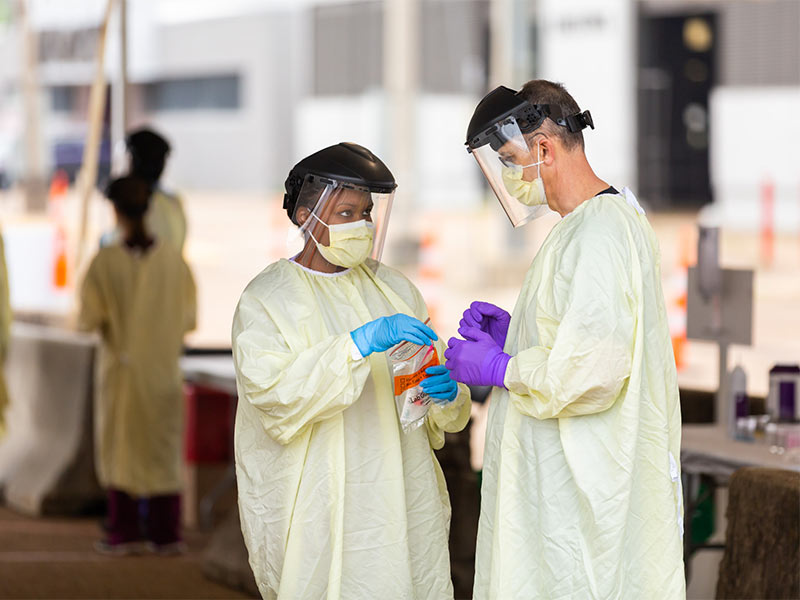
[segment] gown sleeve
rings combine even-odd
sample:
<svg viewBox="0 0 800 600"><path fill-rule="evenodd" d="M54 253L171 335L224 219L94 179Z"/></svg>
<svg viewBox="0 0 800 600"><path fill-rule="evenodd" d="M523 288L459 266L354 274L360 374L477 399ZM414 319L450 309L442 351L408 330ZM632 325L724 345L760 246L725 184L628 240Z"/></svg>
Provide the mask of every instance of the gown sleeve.
<svg viewBox="0 0 800 600"><path fill-rule="evenodd" d="M174 204L174 209L173 224L177 247L182 250L185 244L187 233L187 222L182 198L176 194L173 198Z"/></svg>
<svg viewBox="0 0 800 600"><path fill-rule="evenodd" d="M535 346L522 350L509 361L504 382L510 393L510 400L521 413L537 419L568 417L598 413L611 407L628 381L632 367L633 347L639 300L632 291L624 247L618 238L599 232L579 237L564 249L557 275L552 284L556 314L536 317L556 320L555 335L549 344Z"/></svg>
<svg viewBox="0 0 800 600"><path fill-rule="evenodd" d="M108 314L106 305L103 299L99 278L99 265L98 258L95 256L86 272L80 291L80 306L78 318L78 329L85 331L93 331L98 329L108 320Z"/></svg>
<svg viewBox="0 0 800 600"><path fill-rule="evenodd" d="M193 331L196 327L197 309L197 296L196 285L190 268L184 260L182 266L183 288L184 313L183 332Z"/></svg>
<svg viewBox="0 0 800 600"><path fill-rule="evenodd" d="M10 295L7 266L5 258L4 244L2 236L0 236L0 363L5 359L9 345L11 324L13 315L10 303Z"/></svg>
<svg viewBox="0 0 800 600"><path fill-rule="evenodd" d="M308 347L297 331L282 331L258 299L245 293L240 301L233 323L232 346L240 397L258 409L263 427L271 438L284 446L301 435L312 425L330 418L342 412L359 398L370 373L370 361L362 357L349 333L330 335L313 322L303 324L305 337L321 340ZM315 325L321 329L317 332L309 332Z"/></svg>

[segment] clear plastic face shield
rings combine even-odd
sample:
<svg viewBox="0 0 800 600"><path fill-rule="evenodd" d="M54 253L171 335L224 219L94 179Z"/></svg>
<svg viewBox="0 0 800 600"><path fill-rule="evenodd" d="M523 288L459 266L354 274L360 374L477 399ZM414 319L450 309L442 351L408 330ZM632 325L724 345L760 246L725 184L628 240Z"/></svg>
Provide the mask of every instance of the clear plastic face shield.
<svg viewBox="0 0 800 600"><path fill-rule="evenodd" d="M301 251L307 243L330 246L332 229L339 234L347 235L347 231L364 230L360 225L366 225L372 236L371 248L367 255L378 262L381 258L394 194L394 190L384 193L372 191L358 185L309 174L304 179L291 220L300 227L292 227L289 236L290 251L296 253Z"/></svg>
<svg viewBox="0 0 800 600"><path fill-rule="evenodd" d="M476 148L469 148L470 153L474 156L491 188L499 200L514 228L519 227L550 212L545 196L540 174L541 157L537 140L538 136L535 131L524 135L514 117L510 115L494 125L483 134L488 142Z"/></svg>

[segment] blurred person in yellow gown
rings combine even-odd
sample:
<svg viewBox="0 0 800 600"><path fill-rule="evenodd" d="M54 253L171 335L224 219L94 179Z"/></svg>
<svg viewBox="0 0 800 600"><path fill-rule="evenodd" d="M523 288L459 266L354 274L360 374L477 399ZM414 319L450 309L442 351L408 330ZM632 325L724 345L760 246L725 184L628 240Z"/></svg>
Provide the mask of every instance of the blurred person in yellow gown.
<svg viewBox="0 0 800 600"><path fill-rule="evenodd" d="M147 230L157 238L183 252L187 231L187 222L182 200L179 195L166 190L161 183L161 177L165 168L171 149L169 142L159 133L148 127L143 127L127 133L126 142L129 158L129 174L147 183L151 194L149 206L145 219ZM118 227L103 236L101 246L119 243L121 232Z"/></svg>
<svg viewBox="0 0 800 600"><path fill-rule="evenodd" d="M102 339L96 364L95 432L96 466L100 482L108 491L108 529L106 538L97 544L98 551L110 554L128 554L143 550L145 540L149 548L160 553L180 552L182 548L180 528L181 448L183 421L182 377L179 365L184 334L195 327L196 309L196 291L192 275L177 247L149 233L144 220L150 196L148 183L131 176L111 181L106 194L114 206L120 237L120 242L100 249L91 262L81 288L79 324L82 329L99 331ZM139 529L140 504L147 516L145 531Z"/></svg>

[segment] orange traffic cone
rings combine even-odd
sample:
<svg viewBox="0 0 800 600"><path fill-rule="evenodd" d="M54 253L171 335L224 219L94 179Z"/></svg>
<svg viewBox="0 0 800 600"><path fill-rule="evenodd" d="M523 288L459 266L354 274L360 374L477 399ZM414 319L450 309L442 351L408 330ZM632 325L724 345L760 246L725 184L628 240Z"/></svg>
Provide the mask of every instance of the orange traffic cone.
<svg viewBox="0 0 800 600"><path fill-rule="evenodd" d="M63 199L67 192L69 183L67 175L63 170L59 170L54 174L49 191L49 201L51 213L56 222L54 242L53 276L52 280L55 288L61 290L65 289L68 284L67 238L64 224L63 205Z"/></svg>
<svg viewBox="0 0 800 600"><path fill-rule="evenodd" d="M429 315L435 330L438 324L437 320L439 315L439 304L441 296L443 273L438 245L438 237L435 231L430 230L423 233L420 242L418 277L418 284L425 300Z"/></svg>
<svg viewBox="0 0 800 600"><path fill-rule="evenodd" d="M65 170L59 169L54 175L50 185L49 196L51 201L62 198L67 192L69 184L69 180Z"/></svg>
<svg viewBox="0 0 800 600"><path fill-rule="evenodd" d="M668 320L675 362L678 370L682 369L685 364L685 354L687 345L686 322L686 315L688 300L688 270L689 266L696 263L696 244L694 240L694 231L691 225L687 224L680 227L678 238L678 252L676 272L673 281L673 294L668 303Z"/></svg>
<svg viewBox="0 0 800 600"><path fill-rule="evenodd" d="M66 289L68 281L68 267L66 251L66 235L63 226L59 225L56 230L55 235L53 281L54 286L58 289Z"/></svg>
<svg viewBox="0 0 800 600"><path fill-rule="evenodd" d="M766 179L762 182L761 189L761 222L760 251L762 264L767 268L771 268L774 260L774 225L775 203L775 186L771 179Z"/></svg>

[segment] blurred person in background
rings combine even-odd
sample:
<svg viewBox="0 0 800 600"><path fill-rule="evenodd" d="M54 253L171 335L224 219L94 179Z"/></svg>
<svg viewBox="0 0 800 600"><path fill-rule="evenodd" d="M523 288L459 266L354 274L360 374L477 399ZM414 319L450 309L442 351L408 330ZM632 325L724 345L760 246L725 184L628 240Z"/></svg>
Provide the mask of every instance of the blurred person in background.
<svg viewBox="0 0 800 600"><path fill-rule="evenodd" d="M164 189L159 183L171 149L167 140L154 130L144 127L130 132L125 139L129 155L129 174L138 178L147 183L151 191L150 205L145 220L148 232L182 252L187 234L186 218L182 202L179 196ZM116 229L104 236L100 246L110 245L119 241L120 231Z"/></svg>
<svg viewBox="0 0 800 600"><path fill-rule="evenodd" d="M95 438L97 475L108 494L108 525L106 538L96 544L98 552L115 555L138 553L147 544L150 550L163 554L183 552L180 529L181 451L183 424L182 378L179 364L184 334L195 327L196 309L196 291L192 274L177 248L151 234L144 223L150 197L149 183L128 175L110 182L106 194L114 207L120 239L119 243L100 249L91 262L81 288L79 323L80 329L100 332L102 340L96 365ZM140 530L140 504L146 516L144 531Z"/></svg>
<svg viewBox="0 0 800 600"><path fill-rule="evenodd" d="M422 426L405 434L401 428L395 403L392 373L385 351L403 341L429 346L438 336L424 324L429 314L417 288L400 273L379 262L396 183L388 167L366 148L343 142L308 156L293 167L286 181L284 208L305 239L300 254L269 265L244 289L233 319L232 343L239 395L236 421L235 452L241 526L258 586L264 598L388 598L453 599L448 548L450 508L444 477L432 449L443 447L445 431L460 431L470 416L469 389L454 382L444 366L428 367L423 385L434 401ZM435 344L440 357L445 345Z"/></svg>
<svg viewBox="0 0 800 600"><path fill-rule="evenodd" d="M3 238L0 234L0 440L4 437L6 429L5 420L5 415L9 402L4 373L2 368L8 353L11 324L13 316L10 301L10 290Z"/></svg>
<svg viewBox="0 0 800 600"><path fill-rule="evenodd" d="M552 209L562 215L533 260L512 315L492 304L475 301L464 313L459 332L463 339L451 338L445 357L455 379L469 384L495 386L487 425L474 595L476 599L593 598L685 598L679 457L681 424L677 379L660 280L658 241L637 201L627 188L621 193L595 174L585 156L582 130L594 123L560 84L535 79L518 92L501 87L489 93L477 107L468 128L467 145L515 226L521 225Z"/></svg>

